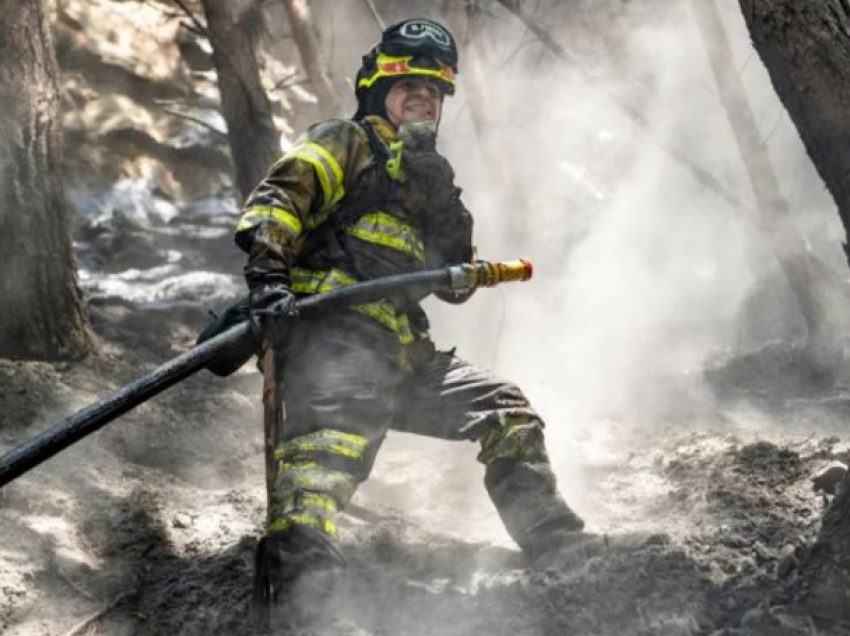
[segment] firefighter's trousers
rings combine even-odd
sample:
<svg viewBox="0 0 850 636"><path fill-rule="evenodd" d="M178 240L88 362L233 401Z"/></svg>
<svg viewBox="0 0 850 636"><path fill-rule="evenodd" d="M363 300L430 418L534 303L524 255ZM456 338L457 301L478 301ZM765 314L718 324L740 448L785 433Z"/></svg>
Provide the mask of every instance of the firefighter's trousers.
<svg viewBox="0 0 850 636"><path fill-rule="evenodd" d="M409 346L410 364L406 369L386 355L366 331L358 329L359 321L346 315L326 318L297 327L286 345L282 377L285 414L276 452L277 472L270 493L267 538L298 534L302 537L322 535L323 543L332 544L336 533L336 514L348 504L358 484L367 478L382 442L389 429L451 440L471 440L480 443L479 459L485 466L485 485L510 535L525 552L533 556L551 530L580 529L584 524L567 506L558 492L543 442L543 422L517 387L448 353L435 351L429 340Z"/></svg>

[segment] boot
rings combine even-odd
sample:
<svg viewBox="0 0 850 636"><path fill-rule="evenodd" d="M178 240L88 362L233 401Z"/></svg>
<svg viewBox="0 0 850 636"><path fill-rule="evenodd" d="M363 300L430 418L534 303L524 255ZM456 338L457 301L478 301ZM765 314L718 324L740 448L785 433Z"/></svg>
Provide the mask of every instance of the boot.
<svg viewBox="0 0 850 636"><path fill-rule="evenodd" d="M635 552L654 546L669 544L669 536L660 533L636 532L610 535L571 530L561 529L550 532L528 556L533 568L537 570L557 569L564 570L580 566L593 557L607 554Z"/></svg>
<svg viewBox="0 0 850 636"><path fill-rule="evenodd" d="M252 604L255 633L263 635L270 634L281 628L304 628L324 617L334 601L344 573L345 561L334 545L321 533L308 528L294 527L288 531L276 533L260 540L255 553L255 571Z"/></svg>

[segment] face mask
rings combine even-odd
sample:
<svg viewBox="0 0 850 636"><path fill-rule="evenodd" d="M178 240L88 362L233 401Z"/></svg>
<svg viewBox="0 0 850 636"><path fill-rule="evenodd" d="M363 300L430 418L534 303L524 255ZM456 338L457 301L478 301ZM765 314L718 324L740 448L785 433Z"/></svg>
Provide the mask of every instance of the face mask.
<svg viewBox="0 0 850 636"><path fill-rule="evenodd" d="M437 122L431 121L426 121L422 122L408 123L402 125L398 132L399 138L405 143L405 148L413 152L432 151L436 150Z"/></svg>

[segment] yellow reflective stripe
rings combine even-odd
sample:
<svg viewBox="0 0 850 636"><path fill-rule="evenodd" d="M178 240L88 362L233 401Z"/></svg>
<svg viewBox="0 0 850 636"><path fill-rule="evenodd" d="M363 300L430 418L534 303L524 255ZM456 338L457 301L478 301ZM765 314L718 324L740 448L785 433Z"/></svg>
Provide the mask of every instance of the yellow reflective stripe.
<svg viewBox="0 0 850 636"><path fill-rule="evenodd" d="M237 233L255 226L264 221L271 219L281 224L292 234L293 238L297 238L300 234L302 230L302 224L298 217L294 214L284 209L268 206L254 206L245 210L240 219L236 229Z"/></svg>
<svg viewBox="0 0 850 636"><path fill-rule="evenodd" d="M325 210L317 213L311 214L306 220L306 225L308 229L314 229L321 225L325 220L329 217L331 210Z"/></svg>
<svg viewBox="0 0 850 636"><path fill-rule="evenodd" d="M504 449L492 449L488 452L483 451L478 454L478 461L486 465L491 463L498 459L506 460L511 459L518 460L540 458L540 453L537 449L518 446L519 447Z"/></svg>
<svg viewBox="0 0 850 636"><path fill-rule="evenodd" d="M414 337L410 329L408 319L406 315L396 316L393 306L383 306L378 303L373 303L369 304L356 305L351 308L370 317L397 334L401 343L405 345L414 342Z"/></svg>
<svg viewBox="0 0 850 636"><path fill-rule="evenodd" d="M267 536L279 532L286 530L295 525L309 526L318 529L331 536L336 536L338 532L337 525L332 521L328 519L317 518L307 514L302 513L287 516L277 520L268 525L266 532Z"/></svg>
<svg viewBox="0 0 850 636"><path fill-rule="evenodd" d="M334 513L338 512L338 506L335 500L331 497L325 494L313 492L294 492L287 495L283 501L283 512L280 516L291 513L296 510L306 508L311 508L318 509L325 512Z"/></svg>
<svg viewBox="0 0 850 636"><path fill-rule="evenodd" d="M279 446L275 451L275 459L279 460L290 459L299 455L308 454L315 452L325 452L359 460L363 460L363 454L369 443L366 439L360 436L333 430L322 430L307 435L301 436Z"/></svg>
<svg viewBox="0 0 850 636"><path fill-rule="evenodd" d="M358 88L364 87L369 88L378 80L385 77L393 77L403 75L414 75L430 77L446 82L453 88L455 83L455 73L453 68L448 65L438 61L439 69L430 69L411 65L414 56L392 56L381 53L376 60L376 72L370 77L363 77L358 83Z"/></svg>
<svg viewBox="0 0 850 636"><path fill-rule="evenodd" d="M504 426L491 430L480 439L482 449L478 456L478 460L484 464L488 464L498 459L528 459L543 456L539 424L528 420L524 415L513 416L507 415L504 419ZM512 419L517 423L509 423Z"/></svg>
<svg viewBox="0 0 850 636"><path fill-rule="evenodd" d="M315 491L327 493L339 502L347 503L357 487L357 479L352 475L340 471L328 469L314 462L289 462L281 464L276 483L276 488Z"/></svg>
<svg viewBox="0 0 850 636"><path fill-rule="evenodd" d="M309 142L295 146L288 154L292 157L308 162L313 166L320 182L323 191L324 199L323 209L328 209L344 197L343 174L341 167L332 154L319 144Z"/></svg>
<svg viewBox="0 0 850 636"><path fill-rule="evenodd" d="M363 215L352 227L347 229L347 233L359 239L408 253L424 264L425 256L425 248L412 226L400 220L395 216L382 212Z"/></svg>
<svg viewBox="0 0 850 636"><path fill-rule="evenodd" d="M338 510L338 506L335 500L331 497L320 493L305 492L300 495L300 501L302 505L313 508L317 508L330 513L336 513Z"/></svg>
<svg viewBox="0 0 850 636"><path fill-rule="evenodd" d="M323 293L353 284L358 281L336 268L329 271L313 271L300 268L292 268L291 273L292 280L291 289L295 294L306 294ZM385 300L372 303L355 305L350 308L356 311L365 314L397 334L402 344L409 344L415 340L406 315L398 315L394 306Z"/></svg>
<svg viewBox="0 0 850 636"><path fill-rule="evenodd" d="M292 292L304 294L321 293L330 291L355 284L357 280L338 269L333 269L329 271L314 271L301 268L294 268L291 270L292 282Z"/></svg>
<svg viewBox="0 0 850 636"><path fill-rule="evenodd" d="M345 446L337 444L332 444L312 443L307 442L283 449L278 449L275 453L275 458L279 460L292 458L302 454L306 454L316 452L327 452L332 454L344 456L359 460L363 459L362 452L357 451Z"/></svg>
<svg viewBox="0 0 850 636"><path fill-rule="evenodd" d="M402 172L402 161L404 146L404 142L400 140L390 143L389 150L390 157L386 162L386 170L391 179L399 181L404 181L404 176Z"/></svg>
<svg viewBox="0 0 850 636"><path fill-rule="evenodd" d="M322 430L314 434L324 438L330 438L339 440L364 450L368 447L370 441L361 436L354 434L331 430Z"/></svg>

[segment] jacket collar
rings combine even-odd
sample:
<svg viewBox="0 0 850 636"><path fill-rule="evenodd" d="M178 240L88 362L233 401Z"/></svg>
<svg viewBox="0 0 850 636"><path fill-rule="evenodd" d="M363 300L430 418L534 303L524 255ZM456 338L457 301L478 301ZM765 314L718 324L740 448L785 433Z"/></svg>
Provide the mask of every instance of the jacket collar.
<svg viewBox="0 0 850 636"><path fill-rule="evenodd" d="M377 115L369 115L363 119L371 125L373 129L380 138L383 141L388 144L399 140L398 132L395 127L387 120Z"/></svg>

